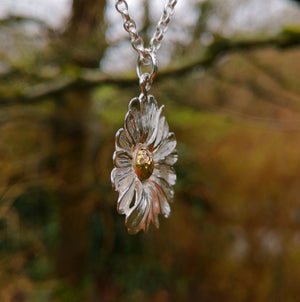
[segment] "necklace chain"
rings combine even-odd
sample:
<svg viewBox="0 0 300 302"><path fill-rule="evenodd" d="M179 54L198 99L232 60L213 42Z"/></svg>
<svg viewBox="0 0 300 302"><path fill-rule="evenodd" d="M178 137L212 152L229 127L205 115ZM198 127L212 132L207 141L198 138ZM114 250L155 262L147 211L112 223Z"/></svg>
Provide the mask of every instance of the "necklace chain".
<svg viewBox="0 0 300 302"><path fill-rule="evenodd" d="M125 30L129 33L131 40L132 47L136 50L142 60L143 59L149 56L149 53L157 53L157 51L161 45L161 41L168 28L168 24L170 21L170 17L174 14L174 10L176 3L177 5L177 0L167 0L160 19L157 24L156 29L151 39L149 44L149 48L145 48L143 39L140 36L136 28L136 24L134 20L130 16L128 10L128 5L126 0L116 0L115 6L117 10L121 15L123 19L123 26Z"/></svg>
<svg viewBox="0 0 300 302"><path fill-rule="evenodd" d="M162 39L168 28L168 26L171 17L174 13L175 4L176 6L178 0L167 0L160 19L157 24L156 29L150 41L148 49L144 47L144 42L142 38L139 34L137 30L135 21L130 17L128 10L128 5L126 0L116 0L115 5L116 9L121 15L123 19L123 25L124 29L128 32L131 40L131 44L134 50L138 52L137 68L137 72L140 82L142 92L147 92L150 88L153 80L157 73L157 61L156 56L161 44ZM142 65L152 65L152 70L151 74L145 73L143 74L141 70Z"/></svg>

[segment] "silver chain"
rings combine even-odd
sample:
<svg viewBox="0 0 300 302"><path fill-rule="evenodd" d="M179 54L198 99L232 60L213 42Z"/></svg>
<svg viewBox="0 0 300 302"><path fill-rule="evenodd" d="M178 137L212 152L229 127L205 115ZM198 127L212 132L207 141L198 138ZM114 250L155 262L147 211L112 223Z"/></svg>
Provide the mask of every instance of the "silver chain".
<svg viewBox="0 0 300 302"><path fill-rule="evenodd" d="M128 5L126 0L116 0L115 5L116 9L121 15L123 19L123 25L124 29L128 32L131 40L131 44L133 48L137 51L138 55L137 66L137 74L139 78L142 92L147 92L150 88L153 80L157 73L157 61L156 56L161 44L163 37L167 30L170 19L174 12L175 5L177 4L177 0L167 0L160 19L157 24L156 29L150 41L148 49L144 47L144 42L142 38L139 34L136 28L136 24L134 20L130 17L128 10ZM151 74L146 73L142 74L141 67L144 65L152 65L152 70Z"/></svg>

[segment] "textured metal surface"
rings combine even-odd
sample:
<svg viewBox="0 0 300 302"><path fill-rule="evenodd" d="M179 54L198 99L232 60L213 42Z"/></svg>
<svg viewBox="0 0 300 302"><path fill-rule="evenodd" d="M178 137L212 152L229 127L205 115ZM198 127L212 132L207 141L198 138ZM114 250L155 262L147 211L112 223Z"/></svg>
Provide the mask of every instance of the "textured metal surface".
<svg viewBox="0 0 300 302"><path fill-rule="evenodd" d="M168 124L163 114L163 106L158 108L157 103L153 96L141 94L139 98L135 98L131 100L124 124L124 128L119 129L116 135L115 145L116 149L113 156L115 166L111 173L111 179L114 189L119 192L118 205L118 212L125 215L126 219L125 223L130 234L135 234L142 230L147 231L151 221L158 229L159 225L158 215L162 214L167 218L170 213L170 207L169 203L173 200L174 194L173 187L176 181L176 174L172 167L176 162L178 157L176 151L176 141L174 133L170 133Z"/></svg>

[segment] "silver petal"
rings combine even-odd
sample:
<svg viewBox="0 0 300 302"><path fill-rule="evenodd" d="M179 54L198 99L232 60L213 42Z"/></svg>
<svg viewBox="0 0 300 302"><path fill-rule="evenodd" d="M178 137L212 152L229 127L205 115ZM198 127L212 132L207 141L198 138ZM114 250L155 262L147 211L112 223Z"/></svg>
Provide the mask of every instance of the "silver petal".
<svg viewBox="0 0 300 302"><path fill-rule="evenodd" d="M174 133L169 133L168 137L164 140L162 142L154 152L154 157L153 155L154 161L156 161L157 162L163 159L172 152L174 151L177 143L176 140Z"/></svg>
<svg viewBox="0 0 300 302"><path fill-rule="evenodd" d="M154 175L165 180L166 181L172 186L175 185L176 181L176 175L175 170L171 167L167 165L163 164L159 164L155 166L152 176L153 175Z"/></svg>
<svg viewBox="0 0 300 302"><path fill-rule="evenodd" d="M155 182L153 182L154 187L156 192L159 199L160 207L160 211L166 218L169 217L171 211L170 206L168 202L167 198L161 187Z"/></svg>
<svg viewBox="0 0 300 302"><path fill-rule="evenodd" d="M176 163L178 159L178 155L176 151L173 151L172 153L168 155L164 158L161 160L159 160L159 163L162 163L172 166Z"/></svg>
<svg viewBox="0 0 300 302"><path fill-rule="evenodd" d="M125 120L124 127L126 132L128 136L132 141L135 146L139 141L140 137L140 133L139 129L138 129L135 121L134 116L130 110L126 115Z"/></svg>
<svg viewBox="0 0 300 302"><path fill-rule="evenodd" d="M141 104L141 115L142 133L143 135L141 141L140 139L140 143L145 143L148 137L151 137L157 126L155 122L158 108L157 103L154 97L150 95L149 94L148 98L143 98L140 100Z"/></svg>
<svg viewBox="0 0 300 302"><path fill-rule="evenodd" d="M139 139L141 135L142 131L141 114L141 106L139 98L133 98L130 102L128 108L129 106L129 112L131 113L134 120L136 132L137 132L136 137ZM138 143L138 141L134 142L137 143Z"/></svg>
<svg viewBox="0 0 300 302"><path fill-rule="evenodd" d="M133 98L130 102L128 107L130 112L132 113L136 122L141 120L141 106L139 98Z"/></svg>
<svg viewBox="0 0 300 302"><path fill-rule="evenodd" d="M119 168L126 168L131 167L132 163L132 159L131 155L127 152L122 150L117 150L119 151L115 151L113 155L113 161L115 166Z"/></svg>
<svg viewBox="0 0 300 302"><path fill-rule="evenodd" d="M132 140L127 136L126 131L122 128L118 130L116 134L115 143L116 150L118 150L122 149L127 151L131 151L132 144Z"/></svg>
<svg viewBox="0 0 300 302"><path fill-rule="evenodd" d="M139 224L139 229L136 231L143 230L145 232L147 232L149 227L150 221L151 223L152 208L152 204L151 202L147 202L147 204L144 215L140 223Z"/></svg>
<svg viewBox="0 0 300 302"><path fill-rule="evenodd" d="M167 198L168 202L172 202L174 197L174 191L173 189L166 180L156 176L156 175L153 174L150 178L151 180L159 185L165 194Z"/></svg>
<svg viewBox="0 0 300 302"><path fill-rule="evenodd" d="M135 178L132 178L132 181L128 188L122 193L119 196L117 203L118 204L117 209L119 214L126 214L129 210L130 205L134 197L135 189Z"/></svg>
<svg viewBox="0 0 300 302"><path fill-rule="evenodd" d="M165 129L165 123L167 123L165 118L163 115L159 120L158 124L157 128L158 127L157 133L154 144L154 148L155 148L161 143Z"/></svg>
<svg viewBox="0 0 300 302"><path fill-rule="evenodd" d="M116 191L123 192L128 188L131 183L133 178L136 177L134 172L131 167L127 168L114 168L111 173L111 181Z"/></svg>
<svg viewBox="0 0 300 302"><path fill-rule="evenodd" d="M160 122L159 128L160 126L162 130L160 138L159 136L158 136L155 142L154 147L155 148L159 146L167 137L169 134L169 126L165 118L164 118L163 122Z"/></svg>
<svg viewBox="0 0 300 302"><path fill-rule="evenodd" d="M157 194L157 192L153 186L151 186L149 187L151 194L151 210L148 221L148 225L152 221L156 228L159 228L159 221L158 216L161 212L160 204L159 202L159 198Z"/></svg>
<svg viewBox="0 0 300 302"><path fill-rule="evenodd" d="M154 128L155 129L151 129L152 133L152 134L148 136L148 138L145 143L149 146L149 145L153 144L157 136L157 133L159 129L159 124L160 118L162 114L164 107L165 106L161 106L157 112L156 112L154 116L153 115L152 123L151 123Z"/></svg>
<svg viewBox="0 0 300 302"><path fill-rule="evenodd" d="M134 193L135 191L134 197L132 200L132 204L128 211L127 210L126 216L126 220L130 215L136 208L139 204L141 200L143 192L143 186L139 179L135 176L134 187Z"/></svg>
<svg viewBox="0 0 300 302"><path fill-rule="evenodd" d="M130 234L135 234L139 232L142 228L142 224L143 218L144 216L149 214L149 209L150 209L149 205L149 201L148 194L143 188L142 191L139 197L139 201L137 199L135 204L132 208L129 215L127 217L125 223L127 227Z"/></svg>

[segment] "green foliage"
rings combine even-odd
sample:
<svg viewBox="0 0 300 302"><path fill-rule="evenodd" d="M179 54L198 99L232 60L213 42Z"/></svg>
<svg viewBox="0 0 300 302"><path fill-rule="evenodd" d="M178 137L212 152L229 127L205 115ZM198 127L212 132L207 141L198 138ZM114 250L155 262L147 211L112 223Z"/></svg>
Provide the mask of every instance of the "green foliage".
<svg viewBox="0 0 300 302"><path fill-rule="evenodd" d="M44 281L48 279L53 271L53 266L50 259L47 257L38 257L27 262L24 268L25 272L29 277L31 280L36 281Z"/></svg>
<svg viewBox="0 0 300 302"><path fill-rule="evenodd" d="M20 196L15 200L14 205L19 216L21 220L26 226L33 227L40 227L46 224L53 216L55 209L55 203L56 201L52 193L42 188L37 187L33 187L28 189L25 193Z"/></svg>

